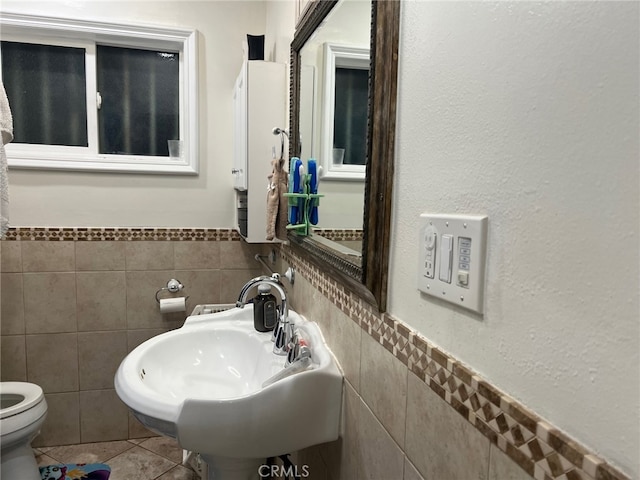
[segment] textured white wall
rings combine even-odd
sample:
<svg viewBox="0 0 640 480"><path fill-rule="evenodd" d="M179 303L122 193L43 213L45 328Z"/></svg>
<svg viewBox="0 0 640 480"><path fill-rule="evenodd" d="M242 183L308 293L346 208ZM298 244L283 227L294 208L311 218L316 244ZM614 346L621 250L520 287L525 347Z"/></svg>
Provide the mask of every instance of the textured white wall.
<svg viewBox="0 0 640 480"><path fill-rule="evenodd" d="M640 477L639 240L639 2L434 2L404 1L402 7L398 128L390 284L390 311L519 400L636 478ZM489 228L486 314L482 317L420 294L416 287L417 219L422 212L488 214Z"/></svg>
<svg viewBox="0 0 640 480"><path fill-rule="evenodd" d="M76 0L67 2L2 0L2 11L99 20L114 22L190 27L199 30L200 134L200 175L196 177L179 177L152 175L59 172L10 170L11 224L17 226L117 226L232 227L235 209L231 171L232 165L232 89L243 59L242 43L247 33L263 34L266 28L266 1L104 1ZM276 39L268 38L265 50L272 53Z"/></svg>

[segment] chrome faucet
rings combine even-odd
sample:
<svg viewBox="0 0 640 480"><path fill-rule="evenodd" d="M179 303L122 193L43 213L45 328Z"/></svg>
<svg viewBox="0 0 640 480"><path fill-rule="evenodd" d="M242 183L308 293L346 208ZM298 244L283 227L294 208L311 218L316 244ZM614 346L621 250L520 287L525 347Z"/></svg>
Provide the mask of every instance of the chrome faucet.
<svg viewBox="0 0 640 480"><path fill-rule="evenodd" d="M262 276L256 277L248 281L242 288L236 303L237 307L242 308L246 305L249 292L252 288L261 284L267 284L275 288L279 293L281 300L280 315L276 326L273 332L274 349L274 353L278 355L287 355L289 351L292 347L291 343L295 340L294 329L294 325L289 321L286 293L280 280L280 274L274 273L271 277L267 276Z"/></svg>

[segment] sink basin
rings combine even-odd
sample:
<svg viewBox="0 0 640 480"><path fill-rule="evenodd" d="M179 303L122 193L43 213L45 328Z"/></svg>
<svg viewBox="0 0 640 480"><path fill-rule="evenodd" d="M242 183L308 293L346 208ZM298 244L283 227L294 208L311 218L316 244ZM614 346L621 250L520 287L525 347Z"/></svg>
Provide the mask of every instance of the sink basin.
<svg viewBox="0 0 640 480"><path fill-rule="evenodd" d="M154 337L137 347L122 362L115 376L115 391L137 418L150 429L176 439L183 448L200 453L208 463L218 461L222 458L263 460L338 438L342 385L342 375L316 324L308 321L293 311L289 311L289 318L295 324L298 335L306 340L311 352L311 361L305 370L297 372L290 365L285 372L285 357L272 354L271 333L257 332L253 326L253 310L250 304L242 309L236 308L222 312L188 317L183 327Z"/></svg>

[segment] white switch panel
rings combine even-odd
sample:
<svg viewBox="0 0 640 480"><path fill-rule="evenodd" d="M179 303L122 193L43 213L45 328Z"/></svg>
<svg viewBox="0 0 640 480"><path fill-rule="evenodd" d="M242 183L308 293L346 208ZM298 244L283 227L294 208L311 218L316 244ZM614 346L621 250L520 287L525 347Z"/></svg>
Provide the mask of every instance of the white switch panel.
<svg viewBox="0 0 640 480"><path fill-rule="evenodd" d="M419 252L418 289L425 293L442 299L479 313L483 313L486 252L488 217L480 215L457 215L421 214L419 224Z"/></svg>

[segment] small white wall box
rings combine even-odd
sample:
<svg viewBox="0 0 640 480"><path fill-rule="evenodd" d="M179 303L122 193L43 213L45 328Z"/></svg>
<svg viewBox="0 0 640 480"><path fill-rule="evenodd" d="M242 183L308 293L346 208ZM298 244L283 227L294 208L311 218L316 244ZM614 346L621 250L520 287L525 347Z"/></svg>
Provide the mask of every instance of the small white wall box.
<svg viewBox="0 0 640 480"><path fill-rule="evenodd" d="M481 314L484 306L484 292L488 217L480 215L449 215L424 213L419 218L419 246L418 289L426 294L434 296Z"/></svg>

